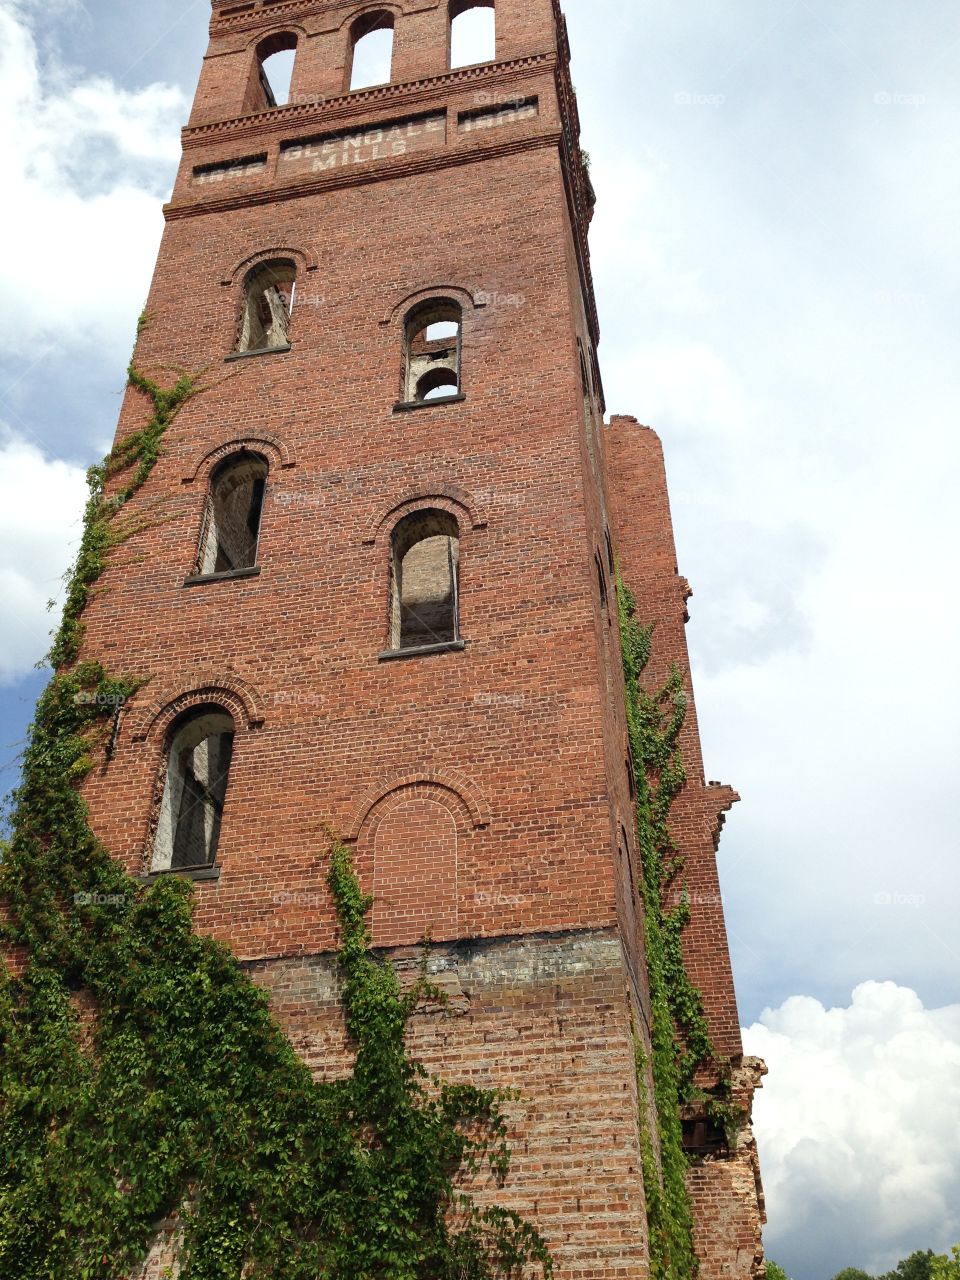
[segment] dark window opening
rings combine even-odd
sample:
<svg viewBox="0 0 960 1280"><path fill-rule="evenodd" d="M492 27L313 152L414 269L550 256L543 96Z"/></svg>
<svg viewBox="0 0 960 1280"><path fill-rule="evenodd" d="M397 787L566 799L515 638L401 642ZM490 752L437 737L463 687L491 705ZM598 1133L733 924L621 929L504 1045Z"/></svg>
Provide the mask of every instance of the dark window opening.
<svg viewBox="0 0 960 1280"><path fill-rule="evenodd" d="M255 567L256 562L268 466L265 459L257 455L242 453L229 458L216 469L211 480L205 523L197 569L199 574L208 575Z"/></svg>
<svg viewBox="0 0 960 1280"><path fill-rule="evenodd" d="M166 761L166 770L154 843L152 871L172 871L208 867L214 864L219 841L234 740L234 721L228 713L218 706L206 706L193 711L175 723L169 739Z"/></svg>
<svg viewBox="0 0 960 1280"><path fill-rule="evenodd" d="M729 1142L723 1129L710 1119L702 1114L682 1118L682 1139L684 1151L689 1155L699 1157L725 1155L729 1153Z"/></svg>
<svg viewBox="0 0 960 1280"><path fill-rule="evenodd" d="M289 344L290 322L295 302L296 282L296 263L286 260L277 260L262 264L249 273L245 284L244 301L236 348L237 352L244 353L287 348Z"/></svg>
<svg viewBox="0 0 960 1280"><path fill-rule="evenodd" d="M459 304L449 299L433 299L415 308L408 316L405 326L405 345L402 398L408 404L460 394L462 338L462 310Z"/></svg>
<svg viewBox="0 0 960 1280"><path fill-rule="evenodd" d="M391 649L402 649L457 642L459 638L459 527L454 517L444 511L428 510L415 513L400 521L394 532L392 544Z"/></svg>

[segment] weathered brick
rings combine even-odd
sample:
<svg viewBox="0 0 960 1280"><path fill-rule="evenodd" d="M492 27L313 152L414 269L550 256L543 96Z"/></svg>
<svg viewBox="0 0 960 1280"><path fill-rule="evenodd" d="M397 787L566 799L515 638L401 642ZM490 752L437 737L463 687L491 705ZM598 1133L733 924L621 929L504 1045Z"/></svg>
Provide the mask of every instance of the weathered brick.
<svg viewBox="0 0 960 1280"><path fill-rule="evenodd" d="M432 962L450 1003L416 1017L410 1046L431 1068L457 1079L522 1087L514 1112L515 1173L500 1198L533 1218L551 1241L563 1280L648 1275L632 1034L649 1019L612 555L638 596L642 620L658 623L651 681L687 660L684 633L686 585L678 574L659 442L631 418L604 424L587 235L591 208L562 18L553 0L499 0L497 62L452 72L447 69L447 4L421 0L396 3L393 84L348 95L349 35L358 4L284 0L277 3L218 3L135 363L164 384L184 369L203 374L204 393L188 402L167 434L159 463L130 506L140 530L115 552L87 612L84 657L148 680L122 717L113 756L83 784L97 834L133 874L148 873L169 727L184 709L214 702L231 712L237 730L214 878L197 883L197 927L229 944L265 990L299 1052L320 1077L350 1066L332 956L337 937L324 860L333 833L353 842L363 884L375 892L374 941L409 967L409 947L429 931L437 945ZM742 1054L715 862L720 819L736 795L705 783L694 712L683 735L690 778L675 817L694 909L686 947L719 1050L739 1064ZM381 661L391 642L391 531L403 516L432 508L455 518L459 531L459 629L464 648ZM755 1275L762 1259L756 1154L748 1133L735 1154L698 1163L691 1172L704 1280ZM242 446L270 464L255 575L193 582L213 468ZM405 316L430 296L452 298L462 309L462 395L454 401L399 410ZM285 350L233 359L247 272L274 257L296 264L298 293ZM297 37L291 105L266 108L255 51L282 47ZM120 438L144 425L147 403L131 389L121 410ZM142 1275L156 1276L171 1258L171 1224ZM736 1086L747 1104L759 1077L747 1069Z"/></svg>

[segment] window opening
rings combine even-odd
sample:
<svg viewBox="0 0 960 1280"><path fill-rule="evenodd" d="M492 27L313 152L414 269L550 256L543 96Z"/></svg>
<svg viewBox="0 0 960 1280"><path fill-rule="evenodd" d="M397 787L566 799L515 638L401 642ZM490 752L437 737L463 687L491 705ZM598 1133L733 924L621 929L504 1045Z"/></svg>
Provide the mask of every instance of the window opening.
<svg viewBox="0 0 960 1280"><path fill-rule="evenodd" d="M229 458L216 469L212 476L198 568L200 574L207 575L254 567L256 562L268 466L261 456L243 453Z"/></svg>
<svg viewBox="0 0 960 1280"><path fill-rule="evenodd" d="M412 514L400 522L394 532L392 542L391 645L395 650L455 642L459 640L459 527L454 517L443 511L429 510Z"/></svg>
<svg viewBox="0 0 960 1280"><path fill-rule="evenodd" d="M154 845L152 871L197 869L214 865L219 840L234 740L234 719L220 707L208 706L192 712L176 724L170 736L166 759L166 772Z"/></svg>

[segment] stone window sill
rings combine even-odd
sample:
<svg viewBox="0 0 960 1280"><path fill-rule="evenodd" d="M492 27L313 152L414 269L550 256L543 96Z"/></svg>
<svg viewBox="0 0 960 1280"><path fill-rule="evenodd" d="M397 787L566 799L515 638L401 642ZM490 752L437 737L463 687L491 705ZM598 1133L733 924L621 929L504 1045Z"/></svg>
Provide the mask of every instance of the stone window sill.
<svg viewBox="0 0 960 1280"><path fill-rule="evenodd" d="M258 566L249 567L210 574L193 575L184 580L184 587L189 587L218 582L256 577L260 575L262 569Z"/></svg>
<svg viewBox="0 0 960 1280"><path fill-rule="evenodd" d="M249 358L288 352L292 350L292 344L284 344L286 345L240 352L233 352L225 357L225 362L232 362Z"/></svg>
<svg viewBox="0 0 960 1280"><path fill-rule="evenodd" d="M220 880L221 872L219 866L204 866L192 868L173 868L147 873L137 877L141 884L150 885L165 877L175 876L195 882L208 882Z"/></svg>
<svg viewBox="0 0 960 1280"><path fill-rule="evenodd" d="M395 413L421 410L463 402L467 399L463 393L449 396L439 397L429 400L410 402L397 402L394 406Z"/></svg>
<svg viewBox="0 0 960 1280"><path fill-rule="evenodd" d="M466 647L466 641L461 639L453 641L383 651L378 656L378 661L383 662L425 656L439 653L464 651Z"/></svg>

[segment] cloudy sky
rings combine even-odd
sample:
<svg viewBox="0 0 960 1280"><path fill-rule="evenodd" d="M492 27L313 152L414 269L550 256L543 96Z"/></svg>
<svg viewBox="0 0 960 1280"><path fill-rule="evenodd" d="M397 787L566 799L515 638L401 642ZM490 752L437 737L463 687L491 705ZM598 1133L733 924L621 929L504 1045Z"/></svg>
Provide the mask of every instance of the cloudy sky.
<svg viewBox="0 0 960 1280"><path fill-rule="evenodd" d="M695 586L690 633L709 776L734 784L744 797L725 828L720 862L747 1045L772 1067L756 1111L769 1201L768 1248L798 1280L826 1280L847 1263L879 1270L914 1249L960 1241L960 950L957 837L952 817L960 708L956 487L960 473L958 317L960 194L960 12L954 0L697 0L567 0L581 112L600 202L592 237L604 339L601 351L609 407L656 426L666 444L682 570ZM0 0L0 161L5 178L0 266L0 786L6 789L42 677L32 671L52 622L45 610L78 538L84 470L111 442L135 320L147 291L184 120L204 47L208 1Z"/></svg>

